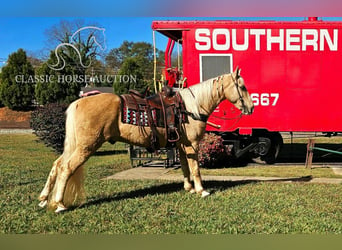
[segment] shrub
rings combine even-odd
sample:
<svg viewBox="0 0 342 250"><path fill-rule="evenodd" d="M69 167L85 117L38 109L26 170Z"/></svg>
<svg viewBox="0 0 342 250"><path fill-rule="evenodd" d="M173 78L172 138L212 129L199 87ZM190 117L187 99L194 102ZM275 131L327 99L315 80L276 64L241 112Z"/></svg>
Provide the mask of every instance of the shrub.
<svg viewBox="0 0 342 250"><path fill-rule="evenodd" d="M65 112L68 105L64 104L59 104L53 103L55 104L48 104L42 107L38 107L37 109L32 112L31 121L31 127L36 135L48 146L52 148L59 153L63 152L65 133Z"/></svg>
<svg viewBox="0 0 342 250"><path fill-rule="evenodd" d="M226 147L223 144L223 140L221 136L216 135L212 133L207 133L200 142L199 145L199 164L201 167L208 168L222 167L227 160L228 160L230 155L231 155L231 149Z"/></svg>

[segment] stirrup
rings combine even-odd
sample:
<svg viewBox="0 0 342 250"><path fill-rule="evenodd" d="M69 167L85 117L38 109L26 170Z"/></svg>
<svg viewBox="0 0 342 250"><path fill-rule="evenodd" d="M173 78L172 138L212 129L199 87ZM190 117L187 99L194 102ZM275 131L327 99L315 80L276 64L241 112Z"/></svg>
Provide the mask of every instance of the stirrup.
<svg viewBox="0 0 342 250"><path fill-rule="evenodd" d="M175 142L179 141L180 137L180 136L176 127L174 131L175 132L177 136L176 139L171 140L173 139L168 139L168 142L172 143L176 143Z"/></svg>

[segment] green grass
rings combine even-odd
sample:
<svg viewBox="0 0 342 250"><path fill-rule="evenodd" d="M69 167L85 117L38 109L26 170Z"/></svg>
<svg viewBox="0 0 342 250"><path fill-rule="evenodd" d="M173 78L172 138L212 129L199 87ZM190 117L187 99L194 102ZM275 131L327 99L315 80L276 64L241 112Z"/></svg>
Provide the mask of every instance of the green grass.
<svg viewBox="0 0 342 250"><path fill-rule="evenodd" d="M225 182L211 181L203 183L213 194L205 199L182 191L182 184L165 181L103 181L101 178L130 167L128 155L123 153L124 145L104 145L99 154L93 157L86 163L87 173L86 187L88 200L83 206L58 215L39 208L37 198L44 184L52 163L57 155L47 148L32 135L0 135L0 233L62 233L73 234L77 233L134 234L157 233L300 233L342 233L342 185L324 184L289 183L239 182ZM106 154L111 151L119 153L110 155Z"/></svg>

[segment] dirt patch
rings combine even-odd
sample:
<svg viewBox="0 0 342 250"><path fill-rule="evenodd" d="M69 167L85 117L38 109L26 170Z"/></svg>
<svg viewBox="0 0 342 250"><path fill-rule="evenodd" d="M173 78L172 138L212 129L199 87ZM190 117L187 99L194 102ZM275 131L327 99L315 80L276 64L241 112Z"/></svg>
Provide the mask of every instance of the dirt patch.
<svg viewBox="0 0 342 250"><path fill-rule="evenodd" d="M30 127L31 111L14 111L6 107L2 107L4 108L0 108L0 128L6 129L11 128L16 128L29 129Z"/></svg>

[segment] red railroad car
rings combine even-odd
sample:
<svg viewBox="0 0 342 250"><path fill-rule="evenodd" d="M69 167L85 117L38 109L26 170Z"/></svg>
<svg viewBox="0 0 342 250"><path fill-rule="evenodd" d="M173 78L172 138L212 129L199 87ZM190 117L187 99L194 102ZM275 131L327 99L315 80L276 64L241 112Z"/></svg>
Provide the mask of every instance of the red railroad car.
<svg viewBox="0 0 342 250"><path fill-rule="evenodd" d="M273 162L278 154L282 143L280 132L337 132L342 131L342 110L339 102L342 92L342 75L341 71L342 47L342 22L321 21L316 18L308 18L308 20L292 22L274 21L153 21L152 29L161 33L170 39L165 53L166 77L172 86L185 79L185 85L189 86L222 74L232 72L238 65L241 69L246 85L255 105L255 112L249 116L239 116L240 112L227 102L223 102L214 112L208 121L219 126L207 126L207 130L221 134L227 144L232 144L236 155L240 156L247 152L252 152L267 162ZM179 42L182 47L182 69L172 69L170 56L175 42Z"/></svg>

